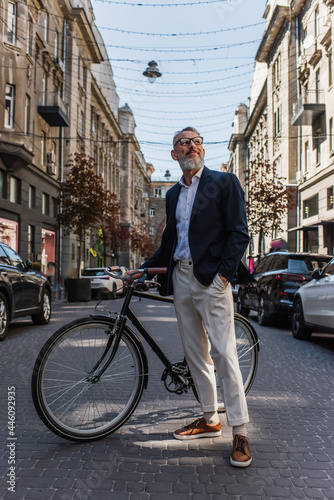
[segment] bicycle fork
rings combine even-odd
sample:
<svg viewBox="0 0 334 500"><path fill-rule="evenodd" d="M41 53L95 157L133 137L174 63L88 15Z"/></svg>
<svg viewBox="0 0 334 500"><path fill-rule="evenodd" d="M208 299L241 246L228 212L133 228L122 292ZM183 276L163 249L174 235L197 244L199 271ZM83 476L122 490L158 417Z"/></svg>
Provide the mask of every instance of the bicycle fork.
<svg viewBox="0 0 334 500"><path fill-rule="evenodd" d="M88 374L87 378L88 382L97 383L108 368L112 362L118 349L126 320L125 315L117 314L115 322L112 329L109 333L109 338L103 354ZM112 346L112 349L108 359L104 365L98 373L95 373L102 364Z"/></svg>

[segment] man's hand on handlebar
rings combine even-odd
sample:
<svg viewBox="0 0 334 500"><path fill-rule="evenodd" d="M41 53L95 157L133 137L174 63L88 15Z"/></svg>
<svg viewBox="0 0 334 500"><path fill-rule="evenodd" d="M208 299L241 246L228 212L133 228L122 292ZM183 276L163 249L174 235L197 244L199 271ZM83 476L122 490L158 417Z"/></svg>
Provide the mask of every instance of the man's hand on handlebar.
<svg viewBox="0 0 334 500"><path fill-rule="evenodd" d="M124 276L126 277L126 283L128 283L129 284L134 282L134 281L143 277L145 273L143 272L138 272L138 270L128 270L124 272Z"/></svg>

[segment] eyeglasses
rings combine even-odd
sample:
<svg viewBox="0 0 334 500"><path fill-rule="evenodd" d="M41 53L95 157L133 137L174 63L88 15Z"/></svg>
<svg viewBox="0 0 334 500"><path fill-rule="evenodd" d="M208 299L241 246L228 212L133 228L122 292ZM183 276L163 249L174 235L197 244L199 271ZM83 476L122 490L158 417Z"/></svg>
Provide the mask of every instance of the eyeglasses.
<svg viewBox="0 0 334 500"><path fill-rule="evenodd" d="M195 136L197 137L189 138L182 138L175 142L174 146L175 148L176 144L180 143L181 146L189 146L192 141L196 146L202 145L203 141L203 138L199 136Z"/></svg>

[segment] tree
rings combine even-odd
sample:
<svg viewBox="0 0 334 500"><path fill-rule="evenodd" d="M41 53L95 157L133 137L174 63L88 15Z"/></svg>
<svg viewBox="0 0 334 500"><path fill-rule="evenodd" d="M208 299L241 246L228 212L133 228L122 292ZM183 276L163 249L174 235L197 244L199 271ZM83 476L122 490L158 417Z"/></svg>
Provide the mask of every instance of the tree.
<svg viewBox="0 0 334 500"><path fill-rule="evenodd" d="M131 228L130 233L130 239L131 247L132 251L141 253L140 254L145 260L150 257L153 253L155 249L155 245L153 240L150 235L146 231L143 225L138 228Z"/></svg>
<svg viewBox="0 0 334 500"><path fill-rule="evenodd" d="M252 236L258 233L258 254L261 254L262 241L265 236L273 236L276 230L281 230L283 218L292 202L289 197L288 192L283 182L284 178L277 175L275 166L267 161L250 161L247 186L248 188L248 198L246 203L249 229Z"/></svg>
<svg viewBox="0 0 334 500"><path fill-rule="evenodd" d="M103 178L96 174L96 167L94 159L87 155L82 148L81 152L76 152L73 158L70 158L66 165L68 169L68 175L66 180L60 183L58 201L60 208L60 212L58 216L58 222L64 226L65 230L65 234L73 233L78 236L79 242L79 251L77 259L77 275L79 279L81 275L81 268L80 264L81 260L83 246L85 237L89 235L91 230L98 228L109 212L107 207L110 197L104 186Z"/></svg>
<svg viewBox="0 0 334 500"><path fill-rule="evenodd" d="M118 254L119 249L123 240L123 233L121 229L120 222L120 203L116 195L111 193L110 191L105 191L104 210L103 215L100 226L101 230L101 237L103 246L103 250L104 262L106 262L106 249L108 245L114 254Z"/></svg>

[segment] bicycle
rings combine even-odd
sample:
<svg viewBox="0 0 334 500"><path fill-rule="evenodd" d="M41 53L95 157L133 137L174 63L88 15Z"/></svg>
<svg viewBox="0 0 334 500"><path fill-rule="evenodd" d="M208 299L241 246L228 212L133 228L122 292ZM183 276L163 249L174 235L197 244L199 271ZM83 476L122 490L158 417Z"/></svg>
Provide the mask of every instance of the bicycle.
<svg viewBox="0 0 334 500"><path fill-rule="evenodd" d="M171 362L130 308L130 303L133 296L172 303L172 298L136 291L137 280L127 285L127 290L120 312L114 318L102 311L84 318L75 320L65 325L53 334L41 349L34 366L32 377L32 396L37 413L46 426L56 434L66 439L84 442L104 437L120 428L130 417L135 410L148 383L149 372L147 359L143 345L137 334L125 323L128 318L165 366L161 378L167 390L180 395L191 389L198 400L197 394L185 359L180 362ZM238 356L246 395L250 389L255 377L258 360L259 343L256 332L250 323L242 316L235 314L235 325ZM142 272L144 278L149 274L158 274L166 271L165 267L132 271L132 276ZM224 402L219 402L219 411L224 411ZM117 268L113 267L108 271L112 277ZM122 276L123 282L127 278Z"/></svg>

